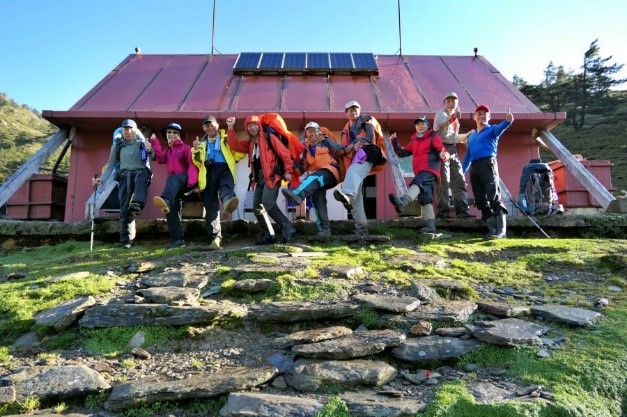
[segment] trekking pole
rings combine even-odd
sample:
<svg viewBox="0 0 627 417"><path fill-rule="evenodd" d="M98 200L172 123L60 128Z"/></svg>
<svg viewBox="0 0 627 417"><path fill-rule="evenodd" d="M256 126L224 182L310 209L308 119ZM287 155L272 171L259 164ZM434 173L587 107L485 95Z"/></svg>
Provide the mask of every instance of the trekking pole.
<svg viewBox="0 0 627 417"><path fill-rule="evenodd" d="M550 237L530 215L524 210L520 206L515 200L501 179L499 177L499 184L502 192L509 200L515 208L516 208L523 214L532 222L535 227L537 227L540 231L546 238L551 239Z"/></svg>
<svg viewBox="0 0 627 417"><path fill-rule="evenodd" d="M97 191L98 183L94 184L94 190L93 203L91 209L91 227L90 248L90 252L94 251L93 250L93 248L95 229L95 213L96 199ZM94 179L98 179L98 175L97 172L94 176Z"/></svg>
<svg viewBox="0 0 627 417"><path fill-rule="evenodd" d="M512 199L514 198L509 197L509 198L513 205L531 221L540 231L546 238L551 239L550 237L540 226L532 217L532 216L522 209L517 202Z"/></svg>

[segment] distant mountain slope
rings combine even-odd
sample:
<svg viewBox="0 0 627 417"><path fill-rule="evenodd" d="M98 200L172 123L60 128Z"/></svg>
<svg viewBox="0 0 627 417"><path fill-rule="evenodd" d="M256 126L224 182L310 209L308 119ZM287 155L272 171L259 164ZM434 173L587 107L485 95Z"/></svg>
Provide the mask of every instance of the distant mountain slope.
<svg viewBox="0 0 627 417"><path fill-rule="evenodd" d="M58 130L58 129L40 116L37 112L26 105L19 105L2 93L0 93L0 183L4 181L37 151L45 142L47 138ZM57 157L51 157L51 165Z"/></svg>

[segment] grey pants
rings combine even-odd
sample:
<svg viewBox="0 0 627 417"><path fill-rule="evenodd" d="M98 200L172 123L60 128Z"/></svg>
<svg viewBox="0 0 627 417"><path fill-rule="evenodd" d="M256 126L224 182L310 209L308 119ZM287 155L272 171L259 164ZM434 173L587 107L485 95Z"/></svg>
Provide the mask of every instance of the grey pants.
<svg viewBox="0 0 627 417"><path fill-rule="evenodd" d="M366 227L368 223L365 211L364 205L362 188L363 182L373 168L373 164L369 162L365 162L361 163L354 163L347 169L345 178L342 187L342 192L347 195L353 198L353 206L352 215L357 227L358 224L361 228Z"/></svg>
<svg viewBox="0 0 627 417"><path fill-rule="evenodd" d="M456 215L465 214L469 214L468 198L464 175L462 169L462 164L455 150L455 153L450 153L450 160L441 163L440 180L438 189L437 208L437 213L448 213L449 209L449 188L451 191L452 197L454 204ZM446 148L450 151L449 144Z"/></svg>

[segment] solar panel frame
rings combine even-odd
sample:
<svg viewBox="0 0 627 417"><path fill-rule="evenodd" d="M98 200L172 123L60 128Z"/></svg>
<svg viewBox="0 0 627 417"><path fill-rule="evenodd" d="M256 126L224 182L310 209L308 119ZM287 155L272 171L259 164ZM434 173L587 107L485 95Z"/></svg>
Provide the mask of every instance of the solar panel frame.
<svg viewBox="0 0 627 417"><path fill-rule="evenodd" d="M259 65L259 69L281 69L283 65L284 53L263 53L260 60Z"/></svg>
<svg viewBox="0 0 627 417"><path fill-rule="evenodd" d="M240 53L236 62L233 68L237 70L242 69L257 69L262 55L262 53L258 52L244 52Z"/></svg>
<svg viewBox="0 0 627 417"><path fill-rule="evenodd" d="M354 67L352 58L351 53L330 53L330 60L332 69L343 70L352 70Z"/></svg>
<svg viewBox="0 0 627 417"><path fill-rule="evenodd" d="M287 70L290 69L298 70L302 70L306 69L307 54L303 52L297 53L285 53L285 55L282 68Z"/></svg>
<svg viewBox="0 0 627 417"><path fill-rule="evenodd" d="M272 52L242 52L238 56L233 67L233 73L238 75L255 74L277 75L284 74L317 74L321 73L328 74L344 74L349 73L355 75L377 75L379 71L374 53L342 53L300 52L294 53Z"/></svg>
<svg viewBox="0 0 627 417"><path fill-rule="evenodd" d="M329 70L330 68L329 53L307 53L307 69L312 70Z"/></svg>
<svg viewBox="0 0 627 417"><path fill-rule="evenodd" d="M357 70L369 70L378 71L378 67L373 53L351 53L354 64L354 68Z"/></svg>

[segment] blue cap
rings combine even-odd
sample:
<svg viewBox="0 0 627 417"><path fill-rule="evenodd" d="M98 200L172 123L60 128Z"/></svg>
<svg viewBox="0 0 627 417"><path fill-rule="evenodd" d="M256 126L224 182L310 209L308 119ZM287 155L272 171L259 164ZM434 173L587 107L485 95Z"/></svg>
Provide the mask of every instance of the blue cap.
<svg viewBox="0 0 627 417"><path fill-rule="evenodd" d="M418 122L422 122L426 124L428 128L430 126L426 116L425 115L417 117L414 121L414 125L418 123Z"/></svg>
<svg viewBox="0 0 627 417"><path fill-rule="evenodd" d="M136 129L137 127L137 125L135 121L131 119L127 119L122 122L121 127L131 127Z"/></svg>
<svg viewBox="0 0 627 417"><path fill-rule="evenodd" d="M174 123L170 123L166 126L161 129L162 136L166 139L167 139L167 137L166 133L168 129L173 130L177 130L179 133L181 138L185 138L185 133L182 128L180 124L176 123L172 122Z"/></svg>

